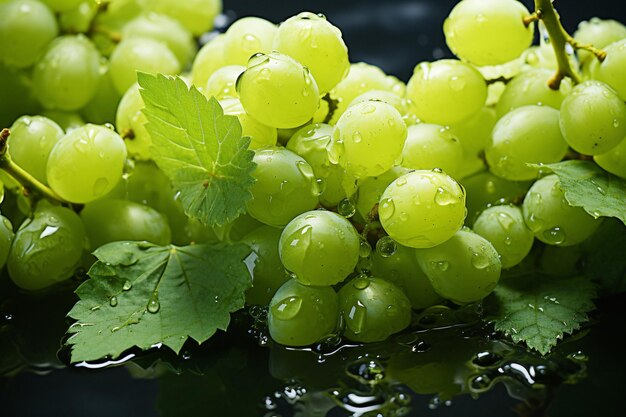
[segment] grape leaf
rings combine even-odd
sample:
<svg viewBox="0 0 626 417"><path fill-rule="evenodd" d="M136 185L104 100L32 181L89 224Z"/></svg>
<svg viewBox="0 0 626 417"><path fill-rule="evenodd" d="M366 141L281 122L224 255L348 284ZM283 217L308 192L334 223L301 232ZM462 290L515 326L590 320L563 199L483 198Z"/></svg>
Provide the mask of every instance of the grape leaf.
<svg viewBox="0 0 626 417"><path fill-rule="evenodd" d="M542 354L548 353L551 349L564 334L569 334L580 328L580 324L588 320L587 312L595 308L592 300L595 296L595 287L588 277L566 277L562 278L543 276L534 274L528 276L502 282L497 286L489 301L496 305L494 314L495 328L509 336L516 342L525 342L529 348L537 350Z"/></svg>
<svg viewBox="0 0 626 417"><path fill-rule="evenodd" d="M581 207L587 212L595 217L603 216L610 217L616 217L626 224L626 181L603 170L594 163L589 161L570 160L542 166L548 168L558 176L567 200L571 205Z"/></svg>
<svg viewBox="0 0 626 417"><path fill-rule="evenodd" d="M195 245L183 247L169 246L158 246L143 242L114 242L101 247L94 253L98 260L89 271L90 278L75 290L80 299L67 315L78 321L67 331L73 335L67 340L72 349L71 358L72 362L95 360L106 357L114 358L135 345L143 350L160 343L178 353L189 336L200 344L211 337L218 329L225 330L230 322L230 313L240 309L244 306L244 291L251 286L251 279L243 260L250 252L246 245Z"/></svg>
<svg viewBox="0 0 626 417"><path fill-rule="evenodd" d="M225 115L216 98L208 100L194 87L188 88L182 79L159 75L139 73L138 78L141 94L145 104L144 112L148 121L146 127L153 141L152 151L154 160L170 179L175 189L180 192L180 198L186 214L210 226L227 224L244 212L246 203L251 197L249 190L254 181L250 174L256 165L252 162L254 153L248 149L250 139L242 136L241 126L236 116Z"/></svg>

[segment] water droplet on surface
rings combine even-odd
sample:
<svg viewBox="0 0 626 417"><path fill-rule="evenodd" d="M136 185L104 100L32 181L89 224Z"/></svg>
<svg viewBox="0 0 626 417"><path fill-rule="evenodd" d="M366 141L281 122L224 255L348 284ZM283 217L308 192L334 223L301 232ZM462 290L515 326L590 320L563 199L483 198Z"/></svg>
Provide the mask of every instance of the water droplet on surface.
<svg viewBox="0 0 626 417"><path fill-rule="evenodd" d="M484 253L480 252L475 252L472 254L471 261L472 265L477 269L481 270L484 269L490 265L489 259L488 258Z"/></svg>
<svg viewBox="0 0 626 417"><path fill-rule="evenodd" d="M367 103L361 107L361 114L365 115L374 113L376 111L376 107L372 104L371 103Z"/></svg>
<svg viewBox="0 0 626 417"><path fill-rule="evenodd" d="M41 239L46 238L44 237L50 236L57 232L59 229L59 227L57 226L46 226L42 232L41 233L39 237Z"/></svg>
<svg viewBox="0 0 626 417"><path fill-rule="evenodd" d="M294 318L300 311L302 306L303 301L301 297L297 296L291 296L282 300L278 303L272 307L272 315L276 318L280 320L290 320Z"/></svg>
<svg viewBox="0 0 626 417"><path fill-rule="evenodd" d="M111 307L116 307L118 304L118 300L116 296L114 296L109 299L109 303Z"/></svg>
<svg viewBox="0 0 626 417"><path fill-rule="evenodd" d="M344 198L338 203L337 208L337 212L342 216L348 218L353 217L356 212L356 206L353 201L349 198Z"/></svg>
<svg viewBox="0 0 626 417"><path fill-rule="evenodd" d="M153 314L157 313L160 309L160 303L158 299L158 295L155 291L152 296L148 303L147 308L148 312Z"/></svg>
<svg viewBox="0 0 626 417"><path fill-rule="evenodd" d="M397 244L390 236L385 236L377 241L376 246L376 250L379 255L386 258L390 257L396 253L397 248Z"/></svg>
<svg viewBox="0 0 626 417"><path fill-rule="evenodd" d="M559 227L554 227L544 231L542 235L547 242L551 244L558 245L562 244L566 239L566 235L564 231Z"/></svg>
<svg viewBox="0 0 626 417"><path fill-rule="evenodd" d="M360 237L359 236L360 240L359 255L362 258L367 258L371 253L372 249L369 243L364 238Z"/></svg>
<svg viewBox="0 0 626 417"><path fill-rule="evenodd" d="M448 270L450 265L451 264L447 261L445 260L442 260L434 262L436 268L441 271L444 272Z"/></svg>
<svg viewBox="0 0 626 417"><path fill-rule="evenodd" d="M395 211L395 205L392 198L385 198L380 201L379 208L379 216L381 220L386 220L390 219L393 215Z"/></svg>
<svg viewBox="0 0 626 417"><path fill-rule="evenodd" d="M128 280L124 282L123 287L122 286L123 291L129 291L132 287L132 283Z"/></svg>
<svg viewBox="0 0 626 417"><path fill-rule="evenodd" d="M355 304L353 304L347 313L346 320L346 324L349 330L355 334L359 334L362 330L365 323L366 316L367 314L367 310L360 300L357 300Z"/></svg>
<svg viewBox="0 0 626 417"><path fill-rule="evenodd" d="M365 277L359 277L354 280L353 283L354 288L358 289L359 290L363 290L367 288L370 284L370 280Z"/></svg>
<svg viewBox="0 0 626 417"><path fill-rule="evenodd" d="M515 219L507 213L505 212L498 212L496 216L496 219L500 225L504 230L510 230L510 229L515 223Z"/></svg>
<svg viewBox="0 0 626 417"><path fill-rule="evenodd" d="M438 187L434 199L435 203L440 206L445 206L456 203L458 200L451 192L446 189L442 187Z"/></svg>

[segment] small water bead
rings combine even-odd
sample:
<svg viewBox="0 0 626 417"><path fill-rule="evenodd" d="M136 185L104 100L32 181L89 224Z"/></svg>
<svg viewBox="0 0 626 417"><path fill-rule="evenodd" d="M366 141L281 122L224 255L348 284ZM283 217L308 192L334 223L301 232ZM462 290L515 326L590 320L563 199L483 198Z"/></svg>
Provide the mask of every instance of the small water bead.
<svg viewBox="0 0 626 417"><path fill-rule="evenodd" d="M363 384L376 384L385 378L384 367L378 361L365 358L347 366L346 371L348 375L356 379Z"/></svg>
<svg viewBox="0 0 626 417"><path fill-rule="evenodd" d="M351 306L346 316L346 325L353 333L358 335L362 330L365 323L367 312L366 307L362 304L360 300L357 300L356 303Z"/></svg>
<svg viewBox="0 0 626 417"><path fill-rule="evenodd" d="M356 289L361 290L362 290L366 289L369 285L370 284L370 280L365 277L359 277L353 281L353 285Z"/></svg>
<svg viewBox="0 0 626 417"><path fill-rule="evenodd" d="M303 301L301 297L297 296L292 296L284 299L272 307L272 313L277 319L282 320L290 320L294 318L300 311L302 306Z"/></svg>
<svg viewBox="0 0 626 417"><path fill-rule="evenodd" d="M474 364L481 367L489 367L495 365L503 359L499 354L492 352L488 351L484 351L476 354L472 362Z"/></svg>
<svg viewBox="0 0 626 417"><path fill-rule="evenodd" d="M472 254L471 261L472 265L477 269L483 269L487 268L490 264L490 260L489 259L484 253L479 252L475 252Z"/></svg>
<svg viewBox="0 0 626 417"><path fill-rule="evenodd" d="M348 198L344 198L339 202L337 206L337 213L344 217L349 218L355 215L356 211L356 206L352 199Z"/></svg>
<svg viewBox="0 0 626 417"><path fill-rule="evenodd" d="M455 196L451 192L446 189L442 187L438 187L434 199L435 203L440 206L445 206L453 204L459 201Z"/></svg>
<svg viewBox="0 0 626 417"><path fill-rule="evenodd" d="M376 250L378 254L385 258L390 257L396 253L397 248L397 244L390 236L385 236L378 240L376 244Z"/></svg>
<svg viewBox="0 0 626 417"><path fill-rule="evenodd" d="M118 304L118 300L116 296L114 296L109 299L109 303L111 307L116 307Z"/></svg>
<svg viewBox="0 0 626 417"><path fill-rule="evenodd" d="M395 211L395 205L392 198L385 198L380 201L379 208L379 214L380 218L386 220L392 217Z"/></svg>
<svg viewBox="0 0 626 417"><path fill-rule="evenodd" d="M122 291L129 291L132 287L132 283L128 280L126 280L123 285L122 289L124 290Z"/></svg>
<svg viewBox="0 0 626 417"><path fill-rule="evenodd" d="M148 303L147 308L148 312L153 314L157 313L160 309L160 303L158 299L158 295L155 291L152 296Z"/></svg>
<svg viewBox="0 0 626 417"><path fill-rule="evenodd" d="M443 272L447 271L449 269L450 265L451 264L447 261L445 260L442 260L434 262L436 268Z"/></svg>
<svg viewBox="0 0 626 417"><path fill-rule="evenodd" d="M559 227L554 227L544 231L543 236L546 241L551 244L558 245L562 244L566 239L566 235L564 231Z"/></svg>

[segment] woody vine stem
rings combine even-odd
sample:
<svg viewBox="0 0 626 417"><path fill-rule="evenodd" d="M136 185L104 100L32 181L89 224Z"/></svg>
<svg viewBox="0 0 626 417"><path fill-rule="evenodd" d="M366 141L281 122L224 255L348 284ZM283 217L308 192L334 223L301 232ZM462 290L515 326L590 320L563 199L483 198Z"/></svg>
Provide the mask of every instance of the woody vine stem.
<svg viewBox="0 0 626 417"><path fill-rule="evenodd" d="M603 51L595 48L591 45L580 44L565 30L560 21L560 17L555 9L551 0L535 0L535 11L529 16L524 19L524 23L528 26L533 21L542 21L547 31L554 50L558 66L557 71L548 83L550 88L554 90L558 90L561 82L565 77L569 77L575 83L580 83L580 77L577 71L572 68L570 60L566 52L566 47L569 43L574 49L583 49L593 53L602 62L605 58L607 54Z"/></svg>

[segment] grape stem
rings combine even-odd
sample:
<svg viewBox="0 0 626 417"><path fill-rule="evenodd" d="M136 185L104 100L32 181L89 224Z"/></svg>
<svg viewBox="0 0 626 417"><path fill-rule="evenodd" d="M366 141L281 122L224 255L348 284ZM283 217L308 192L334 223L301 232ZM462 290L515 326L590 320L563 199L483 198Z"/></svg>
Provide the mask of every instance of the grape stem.
<svg viewBox="0 0 626 417"><path fill-rule="evenodd" d="M560 19L553 5L551 0L535 0L535 10L534 15L538 17L544 24L550 38L555 54L558 66L557 72L552 76L548 82L548 86L554 90L558 90L562 80L566 77L571 78L574 83L580 83L580 76L575 72L566 53L566 45L571 43L573 39L562 26Z"/></svg>
<svg viewBox="0 0 626 417"><path fill-rule="evenodd" d="M36 190L47 198L64 204L69 204L69 203L44 184L39 181L22 168L13 162L7 154L7 145L10 134L10 130L5 128L0 131L0 168L16 180L26 189L32 188Z"/></svg>

